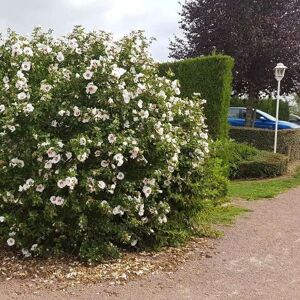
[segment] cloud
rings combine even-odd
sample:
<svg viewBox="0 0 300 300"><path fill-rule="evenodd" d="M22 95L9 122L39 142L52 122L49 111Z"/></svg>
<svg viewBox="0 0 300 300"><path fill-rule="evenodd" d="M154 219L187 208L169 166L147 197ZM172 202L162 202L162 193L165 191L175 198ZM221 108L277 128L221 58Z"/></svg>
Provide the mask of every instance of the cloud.
<svg viewBox="0 0 300 300"><path fill-rule="evenodd" d="M78 9L79 9L87 5L94 4L95 4L100 1L94 0L65 0L65 1L69 6L74 7Z"/></svg>
<svg viewBox="0 0 300 300"><path fill-rule="evenodd" d="M0 19L0 26L3 32L8 27L20 33L25 34L30 33L33 27L40 25L46 29L53 28L56 35L62 35L67 33L76 25L82 25L89 30L96 29L102 29L114 33L117 38L133 30L143 29L149 37L152 36L158 40L154 43L151 49L155 58L161 60L166 60L168 55L168 48L169 40L174 34L178 32L178 13L180 6L176 0L89 0L10 0L1 2Z"/></svg>
<svg viewBox="0 0 300 300"><path fill-rule="evenodd" d="M145 14L146 10L146 5L145 5L147 1L139 0L131 0L123 1L115 0L111 0L109 3L109 7L105 13L105 16L108 21L111 21L115 23L129 17L131 18L143 14Z"/></svg>

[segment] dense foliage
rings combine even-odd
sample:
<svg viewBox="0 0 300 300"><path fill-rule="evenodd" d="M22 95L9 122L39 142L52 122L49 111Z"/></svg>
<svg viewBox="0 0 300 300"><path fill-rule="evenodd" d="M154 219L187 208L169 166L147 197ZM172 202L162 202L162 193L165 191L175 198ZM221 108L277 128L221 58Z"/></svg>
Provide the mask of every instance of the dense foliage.
<svg viewBox="0 0 300 300"><path fill-rule="evenodd" d="M287 171L288 161L288 157L284 155L280 154L275 154L271 152L258 150L252 146L242 143L237 143L233 141L228 141L228 142L219 146L223 150L219 150L225 152L225 156L227 156L228 168L229 177L233 179L258 178L266 178L275 177L283 174Z"/></svg>
<svg viewBox="0 0 300 300"><path fill-rule="evenodd" d="M198 0L186 0L182 6L180 28L182 29L184 38L177 38L170 45L170 56L177 59L195 57L216 51L232 56L235 60L234 90L238 93L249 93L249 100L247 104L247 124L251 124L252 107L255 107L259 92L263 91L272 92L276 86L273 69L279 61L289 67L282 85L285 93L299 89L300 75L300 5L299 0L257 0L253 1L237 0L212 0L208 1Z"/></svg>
<svg viewBox="0 0 300 300"><path fill-rule="evenodd" d="M229 133L231 138L240 143L245 143L253 146L261 150L271 151L272 152L274 148L274 130L263 129L257 128L235 127L231 127ZM296 129L290 130L278 130L278 137L277 152L288 156L290 161L295 161L300 159L300 130Z"/></svg>
<svg viewBox="0 0 300 300"><path fill-rule="evenodd" d="M210 135L214 138L222 139L228 137L228 129L227 118L228 110L232 88L232 76L233 60L231 57L220 55L216 55L214 56L210 56L179 61L171 63L165 63L160 66L160 73L163 75L167 74L172 78L172 74L168 74L168 71L171 70L175 78L178 79L181 87L182 94L187 97L190 97L195 92L200 93L202 98L206 99L206 104L204 107L204 111Z"/></svg>
<svg viewBox="0 0 300 300"><path fill-rule="evenodd" d="M282 154L269 152L265 151L261 151L257 155L252 157L247 160L241 161L239 164L238 172L236 173L235 178L270 178L282 175L287 172L288 164L288 157Z"/></svg>
<svg viewBox="0 0 300 300"><path fill-rule="evenodd" d="M0 86L0 152L2 163L0 170L0 236L10 247L20 249L25 256L69 252L89 260L100 260L104 257L117 256L119 248L162 245L176 240L176 229L168 224L174 224L178 227L191 229L190 216L201 208L201 200L215 200L226 192L226 181L222 175L218 162L208 161L209 143L202 113L202 100L197 96L181 99L178 82L157 75L156 65L148 53L149 44L141 32L135 32L115 42L111 35L101 32L85 32L83 28L77 27L67 37L58 39L37 27L30 38L10 32L7 39L3 40L0 47L0 75L2 82Z"/></svg>

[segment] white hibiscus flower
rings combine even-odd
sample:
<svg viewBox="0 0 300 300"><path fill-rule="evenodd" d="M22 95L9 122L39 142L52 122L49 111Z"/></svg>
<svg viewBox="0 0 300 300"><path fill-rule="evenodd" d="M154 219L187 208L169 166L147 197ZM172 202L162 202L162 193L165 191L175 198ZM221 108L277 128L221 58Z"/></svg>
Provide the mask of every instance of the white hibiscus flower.
<svg viewBox="0 0 300 300"><path fill-rule="evenodd" d="M125 176L124 173L120 172L117 174L117 179L119 180L123 180Z"/></svg>
<svg viewBox="0 0 300 300"><path fill-rule="evenodd" d="M105 168L109 166L109 165L108 161L104 160L101 161L101 166Z"/></svg>
<svg viewBox="0 0 300 300"><path fill-rule="evenodd" d="M73 190L78 183L78 179L75 177L67 177L65 180L66 185L72 190Z"/></svg>
<svg viewBox="0 0 300 300"><path fill-rule="evenodd" d="M64 180L60 179L57 183L57 186L62 189L63 188L66 186L66 182Z"/></svg>
<svg viewBox="0 0 300 300"><path fill-rule="evenodd" d="M34 244L32 245L30 250L33 251L35 251L37 249L38 245L39 244Z"/></svg>
<svg viewBox="0 0 300 300"><path fill-rule="evenodd" d="M65 201L64 198L63 198L59 196L57 196L56 199L55 203L56 202L55 204L59 206L63 205Z"/></svg>
<svg viewBox="0 0 300 300"><path fill-rule="evenodd" d="M96 150L94 154L95 154L95 157L99 157L101 155L101 151L100 150Z"/></svg>
<svg viewBox="0 0 300 300"><path fill-rule="evenodd" d="M54 204L56 203L56 196L51 196L50 199L51 203Z"/></svg>
<svg viewBox="0 0 300 300"><path fill-rule="evenodd" d="M143 106L143 101L141 100L139 100L137 104L139 108L142 108Z"/></svg>
<svg viewBox="0 0 300 300"><path fill-rule="evenodd" d="M83 75L84 79L89 80L93 77L93 72L89 70L86 70L85 74L84 72Z"/></svg>
<svg viewBox="0 0 300 300"><path fill-rule="evenodd" d="M116 140L116 136L115 135L111 133L111 134L108 135L108 139L109 143L113 144Z"/></svg>
<svg viewBox="0 0 300 300"><path fill-rule="evenodd" d="M120 153L119 152L118 154L114 155L113 159L114 157L114 160L119 161L124 159L124 156Z"/></svg>
<svg viewBox="0 0 300 300"><path fill-rule="evenodd" d="M51 196L50 199L51 203L55 205L61 206L63 205L65 201L64 198L63 198L59 196Z"/></svg>
<svg viewBox="0 0 300 300"><path fill-rule="evenodd" d="M109 205L107 201L106 200L102 200L104 201L101 201L100 205L101 203L101 206L108 206Z"/></svg>
<svg viewBox="0 0 300 300"><path fill-rule="evenodd" d="M135 240L132 240L131 242L131 246L134 246L132 247L136 246L137 242L136 238Z"/></svg>
<svg viewBox="0 0 300 300"><path fill-rule="evenodd" d="M47 161L44 166L45 169L51 169L52 167L52 161Z"/></svg>
<svg viewBox="0 0 300 300"><path fill-rule="evenodd" d="M29 47L24 47L23 52L25 55L29 56L33 56L33 52L31 48Z"/></svg>
<svg viewBox="0 0 300 300"><path fill-rule="evenodd" d="M12 167L16 167L23 168L24 166L24 161L17 158L13 158L13 160L12 158L9 165Z"/></svg>
<svg viewBox="0 0 300 300"><path fill-rule="evenodd" d="M11 239L10 237L7 241L7 245L10 246L10 247L15 245L15 239L11 237Z"/></svg>
<svg viewBox="0 0 300 300"><path fill-rule="evenodd" d="M35 181L31 178L30 178L26 180L26 184L29 186L33 186Z"/></svg>
<svg viewBox="0 0 300 300"><path fill-rule="evenodd" d="M53 158L56 154L55 149L54 151L54 147L53 149L52 147L48 149L47 152L46 152L49 158Z"/></svg>
<svg viewBox="0 0 300 300"><path fill-rule="evenodd" d="M52 88L52 85L46 83L42 83L40 89L42 92L49 93Z"/></svg>
<svg viewBox="0 0 300 300"><path fill-rule="evenodd" d="M75 38L71 38L73 39L69 40L68 44L70 48L71 47L74 51L77 47L78 49L78 43L76 39Z"/></svg>
<svg viewBox="0 0 300 300"><path fill-rule="evenodd" d="M86 88L86 93L92 95L90 94L95 94L98 88L97 86L92 83L89 83Z"/></svg>
<svg viewBox="0 0 300 300"><path fill-rule="evenodd" d="M119 68L115 66L112 71L111 75L117 78L118 79L127 72L126 71L126 70L122 68Z"/></svg>
<svg viewBox="0 0 300 300"><path fill-rule="evenodd" d="M79 117L81 115L81 111L80 110L76 105L73 109L73 114L75 117Z"/></svg>
<svg viewBox="0 0 300 300"><path fill-rule="evenodd" d="M133 159L135 159L138 155L140 151L139 147L134 147L131 151L131 156L129 156Z"/></svg>
<svg viewBox="0 0 300 300"><path fill-rule="evenodd" d="M24 113L30 113L34 111L34 106L30 103L28 103L23 109Z"/></svg>
<svg viewBox="0 0 300 300"><path fill-rule="evenodd" d="M21 47L20 43L16 43L11 46L13 56L14 55L20 55L24 52L23 51Z"/></svg>
<svg viewBox="0 0 300 300"><path fill-rule="evenodd" d="M150 195L152 191L152 189L148 186L144 186L142 191L143 191L144 194L147 199Z"/></svg>
<svg viewBox="0 0 300 300"><path fill-rule="evenodd" d="M123 97L124 103L128 104L130 102L131 98L131 94L126 90L124 90L123 93Z"/></svg>
<svg viewBox="0 0 300 300"><path fill-rule="evenodd" d="M44 185L40 184L36 186L36 191L42 193L44 191L45 187Z"/></svg>
<svg viewBox="0 0 300 300"><path fill-rule="evenodd" d="M118 206L113 209L112 214L114 215L118 215L118 213L121 217L124 213L124 212L119 204Z"/></svg>
<svg viewBox="0 0 300 300"><path fill-rule="evenodd" d="M99 188L102 189L103 189L107 186L106 185L104 181L98 181L98 183L97 183Z"/></svg>
<svg viewBox="0 0 300 300"><path fill-rule="evenodd" d="M23 71L29 71L31 68L31 62L26 61L22 63L21 68Z"/></svg>
<svg viewBox="0 0 300 300"><path fill-rule="evenodd" d="M59 154L55 155L52 159L52 163L56 164L61 160L61 156L62 155Z"/></svg>
<svg viewBox="0 0 300 300"><path fill-rule="evenodd" d="M85 153L78 155L77 158L80 162L84 162L87 158L88 156L86 152Z"/></svg>
<svg viewBox="0 0 300 300"><path fill-rule="evenodd" d="M17 97L19 100L23 100L27 98L27 94L24 92L22 92L18 94Z"/></svg>
<svg viewBox="0 0 300 300"><path fill-rule="evenodd" d="M81 144L79 145L85 146L86 144L86 139L83 137L81 137L79 143Z"/></svg>
<svg viewBox="0 0 300 300"><path fill-rule="evenodd" d="M56 58L58 61L59 62L65 61L64 60L64 56L62 52L58 52Z"/></svg>
<svg viewBox="0 0 300 300"><path fill-rule="evenodd" d="M173 173L175 169L173 166L168 166L168 171L171 173Z"/></svg>

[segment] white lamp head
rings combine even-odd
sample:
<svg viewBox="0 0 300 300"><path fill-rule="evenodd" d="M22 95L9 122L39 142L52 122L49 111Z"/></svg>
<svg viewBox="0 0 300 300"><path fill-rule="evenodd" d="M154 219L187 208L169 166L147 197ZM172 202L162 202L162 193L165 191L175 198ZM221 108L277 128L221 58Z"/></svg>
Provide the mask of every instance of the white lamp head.
<svg viewBox="0 0 300 300"><path fill-rule="evenodd" d="M284 78L285 72L287 68L284 64L280 63L278 63L274 70L275 70L275 77L277 81L281 81Z"/></svg>

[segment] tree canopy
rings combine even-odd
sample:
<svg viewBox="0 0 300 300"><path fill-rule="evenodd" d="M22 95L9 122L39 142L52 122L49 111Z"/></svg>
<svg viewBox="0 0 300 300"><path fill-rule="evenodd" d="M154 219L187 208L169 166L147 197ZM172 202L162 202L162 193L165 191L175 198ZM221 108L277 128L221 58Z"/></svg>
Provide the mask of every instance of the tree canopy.
<svg viewBox="0 0 300 300"><path fill-rule="evenodd" d="M251 99L256 99L260 91L272 91L276 85L273 69L279 61L283 63L288 67L283 85L284 92L290 92L299 90L300 76L300 0L186 0L182 6L180 26L184 37L177 37L170 43L170 57L177 59L207 55L215 51L224 53L233 56L235 60L234 88L237 93L248 93Z"/></svg>

